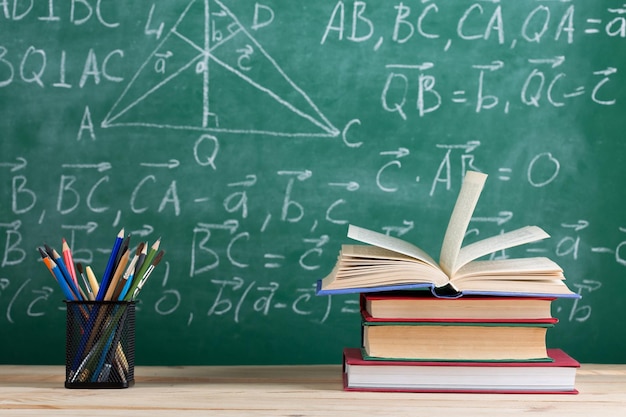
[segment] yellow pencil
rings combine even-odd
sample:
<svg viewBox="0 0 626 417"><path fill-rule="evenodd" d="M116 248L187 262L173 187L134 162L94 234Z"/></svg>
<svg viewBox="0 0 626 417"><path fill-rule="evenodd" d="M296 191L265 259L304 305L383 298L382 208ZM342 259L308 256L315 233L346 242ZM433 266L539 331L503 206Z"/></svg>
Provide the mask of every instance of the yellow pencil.
<svg viewBox="0 0 626 417"><path fill-rule="evenodd" d="M94 294L97 294L99 290L99 285L94 273L91 267L87 265L86 270L87 276L91 287Z"/></svg>

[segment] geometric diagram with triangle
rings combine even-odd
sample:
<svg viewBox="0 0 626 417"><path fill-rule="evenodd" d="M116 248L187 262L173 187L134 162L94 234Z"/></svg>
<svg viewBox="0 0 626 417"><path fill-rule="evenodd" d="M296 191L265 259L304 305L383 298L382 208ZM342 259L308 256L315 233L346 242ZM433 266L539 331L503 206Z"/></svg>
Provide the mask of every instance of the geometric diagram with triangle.
<svg viewBox="0 0 626 417"><path fill-rule="evenodd" d="M340 133L327 119L303 90L296 85L226 6L218 0L191 0L171 29L136 72L102 122L102 127L137 126L217 132L254 133L276 136L301 136L334 137Z"/></svg>

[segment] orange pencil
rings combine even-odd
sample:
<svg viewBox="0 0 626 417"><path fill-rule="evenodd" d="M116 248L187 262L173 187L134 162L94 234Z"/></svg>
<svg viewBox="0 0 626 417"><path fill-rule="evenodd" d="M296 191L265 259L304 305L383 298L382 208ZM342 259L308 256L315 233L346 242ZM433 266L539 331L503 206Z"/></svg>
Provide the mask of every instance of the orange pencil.
<svg viewBox="0 0 626 417"><path fill-rule="evenodd" d="M104 300L109 301L113 300L113 295L116 289L118 282L124 271L129 260L130 254L127 248L121 257L113 276L110 282L110 284L105 295Z"/></svg>
<svg viewBox="0 0 626 417"><path fill-rule="evenodd" d="M78 294L73 293L73 292L68 285L62 273L59 268L44 250L40 248L38 248L41 255L43 261L50 272L56 280L61 287L62 291L66 297L67 300L78 300Z"/></svg>

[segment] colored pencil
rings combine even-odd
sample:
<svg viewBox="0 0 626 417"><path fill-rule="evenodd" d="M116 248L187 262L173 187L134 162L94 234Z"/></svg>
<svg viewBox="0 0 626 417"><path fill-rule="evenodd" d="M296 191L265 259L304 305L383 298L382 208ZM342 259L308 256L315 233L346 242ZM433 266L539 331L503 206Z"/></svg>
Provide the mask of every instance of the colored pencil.
<svg viewBox="0 0 626 417"><path fill-rule="evenodd" d="M113 270L112 273L113 274L115 273L123 255L129 249L130 239L130 234L126 236L122 242L119 250L116 257Z"/></svg>
<svg viewBox="0 0 626 417"><path fill-rule="evenodd" d="M113 293L112 300L118 301L122 301L129 288L135 270L135 266L145 246L145 242L141 242L137 248L134 255L122 277L123 278L119 281L115 292Z"/></svg>
<svg viewBox="0 0 626 417"><path fill-rule="evenodd" d="M115 262L123 240L124 240L124 229L122 228L118 234L116 238L108 261L102 279L96 298L97 301L102 301L107 291L112 277L114 272Z"/></svg>
<svg viewBox="0 0 626 417"><path fill-rule="evenodd" d="M136 248L132 257L129 247L131 235L124 237L123 227L117 235L103 275L102 280L99 284L91 267L74 262L71 249L65 238L62 239L62 257L57 251L46 244L38 249L44 263L61 288L68 301L97 301L93 306L77 304L85 321L80 327L81 333L77 351L71 360L71 368L68 377L68 382L107 382L113 373L125 381L129 371L129 363L120 339L122 325L120 321L126 309L121 304L108 307L106 303L98 303L98 301L116 301L133 302L164 255L164 251L159 249L161 240L160 236L148 249L148 242L141 242Z"/></svg>
<svg viewBox="0 0 626 417"><path fill-rule="evenodd" d="M120 260L116 268L104 298L104 300L109 301L114 300L113 295L115 292L120 279L124 271L129 260L129 251L130 250L126 249L120 258Z"/></svg>
<svg viewBox="0 0 626 417"><path fill-rule="evenodd" d="M45 264L49 270L60 286L63 293L68 300L78 300L77 295L72 292L65 279L57 264L53 262L47 253L42 249L38 248L42 258Z"/></svg>
<svg viewBox="0 0 626 417"><path fill-rule="evenodd" d="M77 300L81 300L82 298L78 289L70 275L68 270L62 257L57 251L46 244L44 244L45 251L53 262L57 265L68 286L69 286L73 293L77 295Z"/></svg>
<svg viewBox="0 0 626 417"><path fill-rule="evenodd" d="M74 265L73 257L67 241L63 237L62 242L62 253L64 261L68 271L76 286L78 287L79 285Z"/></svg>
<svg viewBox="0 0 626 417"><path fill-rule="evenodd" d="M97 294L99 290L99 285L94 273L91 267L87 265L86 270L85 269L90 284L93 292L95 293L93 294Z"/></svg>
<svg viewBox="0 0 626 417"><path fill-rule="evenodd" d="M153 244L145 258L141 267L136 273L133 279L133 281L124 299L126 301L130 301L133 299L133 295L137 287L143 276L149 267L160 246L160 238L158 238Z"/></svg>
<svg viewBox="0 0 626 417"><path fill-rule="evenodd" d="M147 280L156 266L161 260L164 254L162 249L156 256L146 271L144 275L141 279L133 293L132 300L135 300L140 291Z"/></svg>

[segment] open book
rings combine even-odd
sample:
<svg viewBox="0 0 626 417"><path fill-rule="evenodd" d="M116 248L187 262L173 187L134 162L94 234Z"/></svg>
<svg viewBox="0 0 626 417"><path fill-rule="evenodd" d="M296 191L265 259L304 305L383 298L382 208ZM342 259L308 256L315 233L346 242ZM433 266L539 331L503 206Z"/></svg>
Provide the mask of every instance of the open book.
<svg viewBox="0 0 626 417"><path fill-rule="evenodd" d="M487 175L471 171L466 174L445 235L441 250L439 263L420 248L400 239L352 225L348 228L348 237L369 245L343 245L337 263L329 275L318 282L317 294L356 293L416 288L430 288L437 296L459 296L463 294L570 297L580 297L565 285L563 271L556 263L545 257L492 260L476 260L484 256L498 251L548 238L548 234L539 227L528 226L476 242L462 247L463 240Z"/></svg>

